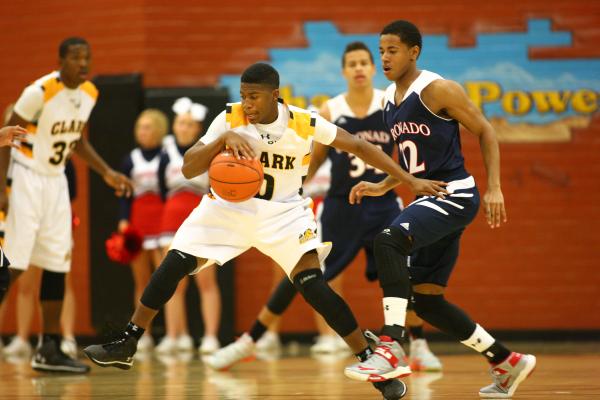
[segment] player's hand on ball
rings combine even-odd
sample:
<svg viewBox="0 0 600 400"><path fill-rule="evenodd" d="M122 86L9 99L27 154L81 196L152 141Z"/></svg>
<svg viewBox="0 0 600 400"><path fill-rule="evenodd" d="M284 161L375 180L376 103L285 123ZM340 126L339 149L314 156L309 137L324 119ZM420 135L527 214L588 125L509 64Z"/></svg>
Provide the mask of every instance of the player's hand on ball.
<svg viewBox="0 0 600 400"><path fill-rule="evenodd" d="M507 216L505 208L503 195L501 190L498 186L498 188L489 188L485 194L483 200L486 219L487 223L492 229L496 227L500 227L501 222L506 223L507 221Z"/></svg>
<svg viewBox="0 0 600 400"><path fill-rule="evenodd" d="M231 150L236 158L239 159L243 157L249 159L253 159L257 157L252 147L247 140L240 135L232 131L228 131L223 135L224 141L225 146L230 150Z"/></svg>
<svg viewBox="0 0 600 400"><path fill-rule="evenodd" d="M110 186L115 189L115 194L119 197L130 197L133 192L133 185L131 181L126 176L111 169L109 169L103 177L104 181Z"/></svg>
<svg viewBox="0 0 600 400"><path fill-rule="evenodd" d="M426 195L435 196L439 198L443 199L448 193L446 189L447 183L442 181L436 181L424 179L417 178L413 178L408 184L412 192L418 195Z"/></svg>
<svg viewBox="0 0 600 400"><path fill-rule="evenodd" d="M18 126L7 126L0 129L0 147L9 146L16 148L20 148L20 143L26 139L26 135L28 134L27 130L17 125Z"/></svg>
<svg viewBox="0 0 600 400"><path fill-rule="evenodd" d="M349 196L349 200L350 204L360 204L363 197L368 196L376 197L384 195L388 190L380 183L376 183L361 181L352 188Z"/></svg>

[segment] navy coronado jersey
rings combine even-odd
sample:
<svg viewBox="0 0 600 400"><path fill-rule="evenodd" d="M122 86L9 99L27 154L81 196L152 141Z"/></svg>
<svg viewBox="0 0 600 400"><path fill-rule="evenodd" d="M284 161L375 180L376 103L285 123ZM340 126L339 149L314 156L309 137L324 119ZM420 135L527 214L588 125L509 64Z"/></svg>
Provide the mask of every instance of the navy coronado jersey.
<svg viewBox="0 0 600 400"><path fill-rule="evenodd" d="M386 128L383 121L382 108L384 92L380 90L374 89L373 98L369 109L365 118L357 118L349 106L345 98L345 94L341 94L327 101L327 105L330 112L332 122L350 133L378 146L387 154L391 156L394 148L394 142L392 136ZM343 152L331 147L327 153L332 163L331 170L331 181L328 196L338 196L346 197L353 186L361 181L378 182L386 177L385 173L367 164L362 160L354 155ZM391 190L388 195L396 197Z"/></svg>
<svg viewBox="0 0 600 400"><path fill-rule="evenodd" d="M415 177L437 180L451 181L465 178L469 176L464 166L464 159L462 155L458 121L441 117L431 112L422 102L420 96L421 91L434 80L443 79L440 75L423 70L416 80L410 85L401 103L396 106L394 98L396 89L395 83L390 85L385 92L384 121L399 147L399 158L401 166Z"/></svg>

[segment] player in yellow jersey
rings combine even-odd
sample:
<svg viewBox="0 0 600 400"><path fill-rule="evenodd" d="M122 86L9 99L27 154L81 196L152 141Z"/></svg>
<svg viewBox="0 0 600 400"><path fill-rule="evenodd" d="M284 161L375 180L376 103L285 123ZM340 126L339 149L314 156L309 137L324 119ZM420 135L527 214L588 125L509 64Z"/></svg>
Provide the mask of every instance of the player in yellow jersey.
<svg viewBox="0 0 600 400"><path fill-rule="evenodd" d="M215 262L222 264L254 246L280 265L305 299L346 342L356 356L362 361L372 353L348 305L327 285L320 268L320 263L330 250L330 244L320 242L316 234L316 224L309 199L303 199L299 192L303 178L307 174L313 140L355 154L366 162L396 177L417 193L444 196L444 182L417 179L405 172L379 148L352 135L314 113L279 102L279 76L276 70L267 64L259 63L246 68L241 78L241 103L233 103L213 121L207 132L184 156L183 174L189 179L204 173L208 168L210 161L227 146L232 150L236 157L259 158L264 168L265 186L257 197L238 203L227 202L216 195L206 196L181 226L174 237L170 250L158 269L154 273L128 326L117 340L108 344L88 346L84 351L97 365L130 369L136 348L136 343L159 310L173 294L180 280Z"/></svg>
<svg viewBox="0 0 600 400"><path fill-rule="evenodd" d="M11 260L10 277L12 282L31 265L44 269L40 297L42 305L43 323L43 335L32 361L32 368L42 371L84 373L89 371L89 366L67 356L60 348L60 315L64 296L65 274L70 270L71 250L71 212L67 182L64 172L64 164L72 152L84 159L93 170L101 175L107 184L116 190L117 195L130 195L131 185L128 179L108 166L82 134L99 92L88 79L91 54L88 43L83 38L68 38L59 45L59 70L46 75L24 89L14 108L8 125L20 125L26 127L29 134L20 147L11 149L5 148L0 149L0 210L7 212L4 247ZM7 177L12 180L10 195L6 195ZM0 292L1 301L4 293Z"/></svg>

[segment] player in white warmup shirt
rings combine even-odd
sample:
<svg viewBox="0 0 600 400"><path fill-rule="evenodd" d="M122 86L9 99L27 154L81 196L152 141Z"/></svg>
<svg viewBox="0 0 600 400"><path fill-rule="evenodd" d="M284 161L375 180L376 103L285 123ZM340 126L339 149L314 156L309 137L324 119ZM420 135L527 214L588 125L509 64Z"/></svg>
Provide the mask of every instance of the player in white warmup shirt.
<svg viewBox="0 0 600 400"><path fill-rule="evenodd" d="M67 356L60 348L61 341L60 316L64 296L65 274L70 270L71 256L71 211L67 181L63 172L65 163L72 152L84 159L92 169L103 177L106 183L115 189L118 195L129 194L132 188L129 180L109 167L82 135L99 92L87 78L91 55L88 43L83 38L67 38L59 46L59 70L49 73L25 88L15 105L9 124L25 126L29 134L19 148L13 148L10 153L7 148L0 149L0 210L7 211L5 233L4 248L11 260L10 277L12 282L31 265L44 269L40 294L43 318L42 339L32 360L32 367L40 371L82 373L89 372L89 366ZM10 195L6 192L7 180L12 181ZM0 291L0 302L4 295Z"/></svg>

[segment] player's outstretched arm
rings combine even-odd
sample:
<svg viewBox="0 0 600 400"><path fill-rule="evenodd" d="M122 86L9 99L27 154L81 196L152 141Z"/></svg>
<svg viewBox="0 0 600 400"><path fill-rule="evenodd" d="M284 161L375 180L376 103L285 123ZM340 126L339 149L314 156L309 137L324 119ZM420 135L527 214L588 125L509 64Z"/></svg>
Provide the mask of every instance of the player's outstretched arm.
<svg viewBox="0 0 600 400"><path fill-rule="evenodd" d="M417 195L431 195L441 197L448 193L444 187L448 184L444 182L417 178L404 171L397 163L378 147L365 140L360 139L350 134L343 129L338 127L336 136L334 140L330 145L341 150L355 155L370 165L384 171L395 178L401 183L405 184Z"/></svg>
<svg viewBox="0 0 600 400"><path fill-rule="evenodd" d="M499 227L502 222L507 222L507 216L500 181L500 155L498 141L494 129L481 112L468 97L461 85L456 82L447 80L439 80L434 82L422 91L421 97L424 103L432 110L437 113L442 113L456 120L479 138L480 146L487 173L487 190L483 198L484 208L487 222L491 228Z"/></svg>
<svg viewBox="0 0 600 400"><path fill-rule="evenodd" d="M350 204L360 204L363 197L368 196L375 197L382 196L395 187L401 183L397 179L390 175L388 175L385 179L379 182L375 183L374 182L362 181L352 187L349 196L349 200Z"/></svg>
<svg viewBox="0 0 600 400"><path fill-rule="evenodd" d="M16 126L7 126L0 129L0 147L10 146L11 147L20 148L19 143L25 140L27 134L27 130L18 125Z"/></svg>
<svg viewBox="0 0 600 400"><path fill-rule="evenodd" d="M218 154L226 148L230 149L237 158L256 158L255 153L248 141L238 134L232 131L227 131L214 140L207 144L199 141L193 146L187 150L184 156L184 164L182 168L183 175L188 179L201 175L208 170L211 160Z"/></svg>
<svg viewBox="0 0 600 400"><path fill-rule="evenodd" d="M115 190L115 195L130 197L133 191L133 186L131 181L124 175L112 169L97 153L93 147L83 135L75 146L74 151L77 155L84 159L90 168L103 177L104 181Z"/></svg>

